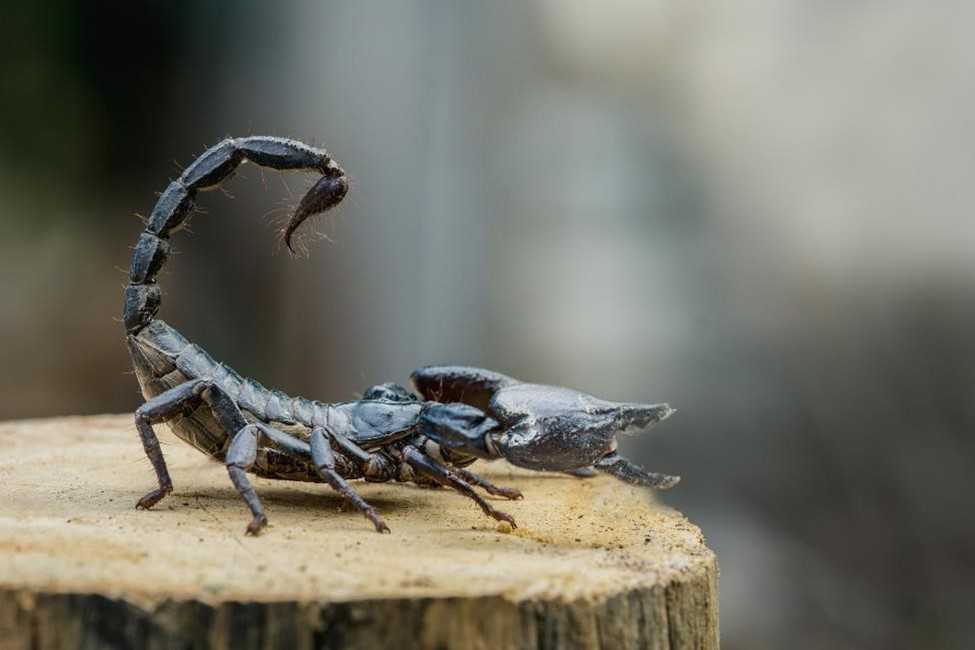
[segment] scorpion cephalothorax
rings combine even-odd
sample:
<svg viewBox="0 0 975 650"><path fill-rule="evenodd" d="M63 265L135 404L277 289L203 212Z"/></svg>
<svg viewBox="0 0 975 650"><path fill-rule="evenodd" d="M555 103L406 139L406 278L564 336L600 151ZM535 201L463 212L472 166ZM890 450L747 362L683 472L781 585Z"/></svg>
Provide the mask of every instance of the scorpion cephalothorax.
<svg viewBox="0 0 975 650"><path fill-rule="evenodd" d="M158 488L141 497L136 507L149 508L174 489L153 426L165 421L182 440L226 464L230 479L253 513L246 532L256 535L268 521L246 473L275 479L324 482L343 495L383 533L390 529L347 480L404 481L451 487L474 500L486 514L514 525L512 517L494 508L473 487L510 499L522 498L517 490L495 486L465 468L478 459L503 458L522 468L565 472L583 476L602 470L634 484L669 489L679 478L646 472L616 453L616 434L632 427L646 428L674 413L666 404L651 405L608 402L570 389L524 383L496 372L466 367L426 367L411 376L419 396L396 384L382 384L368 389L361 400L327 404L273 391L219 363L156 316L161 294L155 280L169 253L169 236L179 229L191 212L197 192L217 188L244 161L279 170L311 170L323 174L301 200L284 232L287 246L301 222L338 204L349 190L347 176L326 152L289 139L258 136L225 140L205 152L163 191L134 250L122 313L131 357L146 402L135 413L135 423L158 480Z"/></svg>

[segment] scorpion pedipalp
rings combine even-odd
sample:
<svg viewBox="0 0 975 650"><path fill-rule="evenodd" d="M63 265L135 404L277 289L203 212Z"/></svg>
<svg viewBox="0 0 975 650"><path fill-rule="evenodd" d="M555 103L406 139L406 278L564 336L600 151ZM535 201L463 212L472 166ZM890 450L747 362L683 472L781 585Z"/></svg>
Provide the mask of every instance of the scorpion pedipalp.
<svg viewBox="0 0 975 650"><path fill-rule="evenodd" d="M645 429L669 417L676 411L666 404L621 403L603 400L582 392L567 388L522 382L502 374L482 369L454 366L432 366L416 370L412 377L417 389L426 399L455 400L462 403L438 404L425 408L420 420L420 431L444 447L479 458L504 458L513 464L528 469L567 472L581 477L593 470L607 472L630 482L663 489L677 483L669 476L648 474L616 453L616 435L635 428Z"/></svg>

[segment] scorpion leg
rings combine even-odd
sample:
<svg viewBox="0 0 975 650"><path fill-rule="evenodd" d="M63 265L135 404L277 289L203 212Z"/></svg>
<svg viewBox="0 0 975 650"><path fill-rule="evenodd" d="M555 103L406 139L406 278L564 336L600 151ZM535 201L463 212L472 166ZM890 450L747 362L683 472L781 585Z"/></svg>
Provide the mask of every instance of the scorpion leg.
<svg viewBox="0 0 975 650"><path fill-rule="evenodd" d="M305 457L310 456L310 449L307 443L290 436L261 422L243 426L235 435L228 449L225 461L229 475L236 489L247 504L252 514L252 520L246 528L246 534L257 535L268 522L261 503L248 478L245 473L255 464L259 440L263 437L274 443L283 451Z"/></svg>
<svg viewBox="0 0 975 650"><path fill-rule="evenodd" d="M268 521L259 498L246 475L247 471L252 467L256 460L258 441L261 434L260 428L253 423L245 426L236 433L231 443L226 456L225 462L230 478L238 492L247 504L252 514L252 520L246 528L246 534L257 535Z"/></svg>
<svg viewBox="0 0 975 650"><path fill-rule="evenodd" d="M368 463L374 456L366 451L342 434L336 433L326 432L329 440L337 445L341 450L354 457L362 463Z"/></svg>
<svg viewBox="0 0 975 650"><path fill-rule="evenodd" d="M390 532L388 527L369 504L362 499L336 471L334 457L326 438L327 433L321 426L313 429L310 445L263 423L259 422L243 427L234 438L227 453L226 462L229 475L237 490L250 508L253 518L247 529L247 534L257 534L268 522L261 503L245 473L255 464L259 440L263 437L276 444L278 448L285 452L312 459L320 475L331 487L351 501L375 525L377 532Z"/></svg>
<svg viewBox="0 0 975 650"><path fill-rule="evenodd" d="M357 444L345 436L339 433L326 431L326 437L336 448L359 461L363 472L363 478L367 481L384 481L391 478L389 462L382 455L366 451Z"/></svg>
<svg viewBox="0 0 975 650"><path fill-rule="evenodd" d="M668 489L674 486L680 481L680 477L650 472L646 471L620 455L614 453L602 458L595 463L596 469L610 474L626 482L637 485L659 489Z"/></svg>
<svg viewBox="0 0 975 650"><path fill-rule="evenodd" d="M495 485L486 479L470 471L463 468L452 468L455 473L466 482L479 486L492 495L497 496L501 496L510 500L522 499L523 495L519 490Z"/></svg>
<svg viewBox="0 0 975 650"><path fill-rule="evenodd" d="M424 474L445 486L450 487L470 498L489 516L500 521L506 521L513 527L517 527L513 518L506 513L495 509L476 492L472 486L456 475L453 471L420 452L416 447L409 445L402 450L403 456L407 463L420 473Z"/></svg>
<svg viewBox="0 0 975 650"><path fill-rule="evenodd" d="M173 487L158 439L152 425L167 421L183 413L185 409L200 402L202 392L208 387L207 380L191 380L170 389L152 398L140 406L135 413L135 423L140 435L145 452L155 471L159 483L159 487L143 496L137 503L136 508L149 509L167 494L172 492Z"/></svg>
<svg viewBox="0 0 975 650"><path fill-rule="evenodd" d="M332 437L327 430L322 427L315 427L310 434L310 445L311 455L316 468L322 478L336 491L348 499L365 516L371 521L379 533L389 533L390 529L376 512L374 508L365 501L336 470L335 458L330 445L329 438Z"/></svg>

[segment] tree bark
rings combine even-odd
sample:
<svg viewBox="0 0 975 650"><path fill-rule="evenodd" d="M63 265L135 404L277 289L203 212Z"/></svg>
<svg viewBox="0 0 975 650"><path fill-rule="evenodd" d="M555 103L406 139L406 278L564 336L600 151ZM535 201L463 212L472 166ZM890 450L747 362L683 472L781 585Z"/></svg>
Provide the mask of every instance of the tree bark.
<svg viewBox="0 0 975 650"><path fill-rule="evenodd" d="M678 513L657 503L645 492L607 477L583 480L560 475L528 473L501 463L477 464L472 468L499 484L521 488L525 500L491 502L515 517L519 528L507 533L468 499L452 492L395 484L354 484L388 522L393 534L382 535L326 486L253 479L271 524L258 539L243 534L249 515L221 467L179 441L164 427L158 428L176 491L147 512L132 507L156 483L129 416L98 416L12 422L0 425L0 648L398 648L405 649L718 648L717 565L699 530Z"/></svg>

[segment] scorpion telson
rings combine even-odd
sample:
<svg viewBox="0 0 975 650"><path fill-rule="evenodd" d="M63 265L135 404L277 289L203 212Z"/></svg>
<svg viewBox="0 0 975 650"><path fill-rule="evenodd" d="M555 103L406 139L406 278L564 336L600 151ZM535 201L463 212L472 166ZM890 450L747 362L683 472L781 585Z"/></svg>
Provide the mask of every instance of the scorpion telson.
<svg viewBox="0 0 975 650"><path fill-rule="evenodd" d="M153 425L166 422L179 438L225 464L233 484L253 514L245 532L256 535L267 523L267 516L246 474L276 479L327 483L367 517L379 532L390 532L378 513L351 487L349 480L414 482L425 486L447 486L472 499L490 517L516 525L510 515L496 509L474 489L509 499L522 498L516 489L497 486L465 469L478 459L503 458L520 467L586 476L602 471L634 484L662 489L675 485L679 478L645 471L616 453L616 434L631 428L647 428L674 413L669 406L609 402L570 389L525 383L495 372L476 368L444 366L422 368L411 375L418 395L395 383L369 387L361 400L327 404L271 390L218 362L157 317L161 294L156 279L169 253L169 237L188 219L198 192L219 187L245 160L271 169L316 171L322 175L301 200L285 230L285 244L292 250L292 236L304 221L339 204L348 190L348 178L327 152L290 139L256 136L226 140L207 150L162 192L134 249L122 312L133 366L146 402L135 412L135 424L159 485L140 499L136 507L150 508L174 489Z"/></svg>

